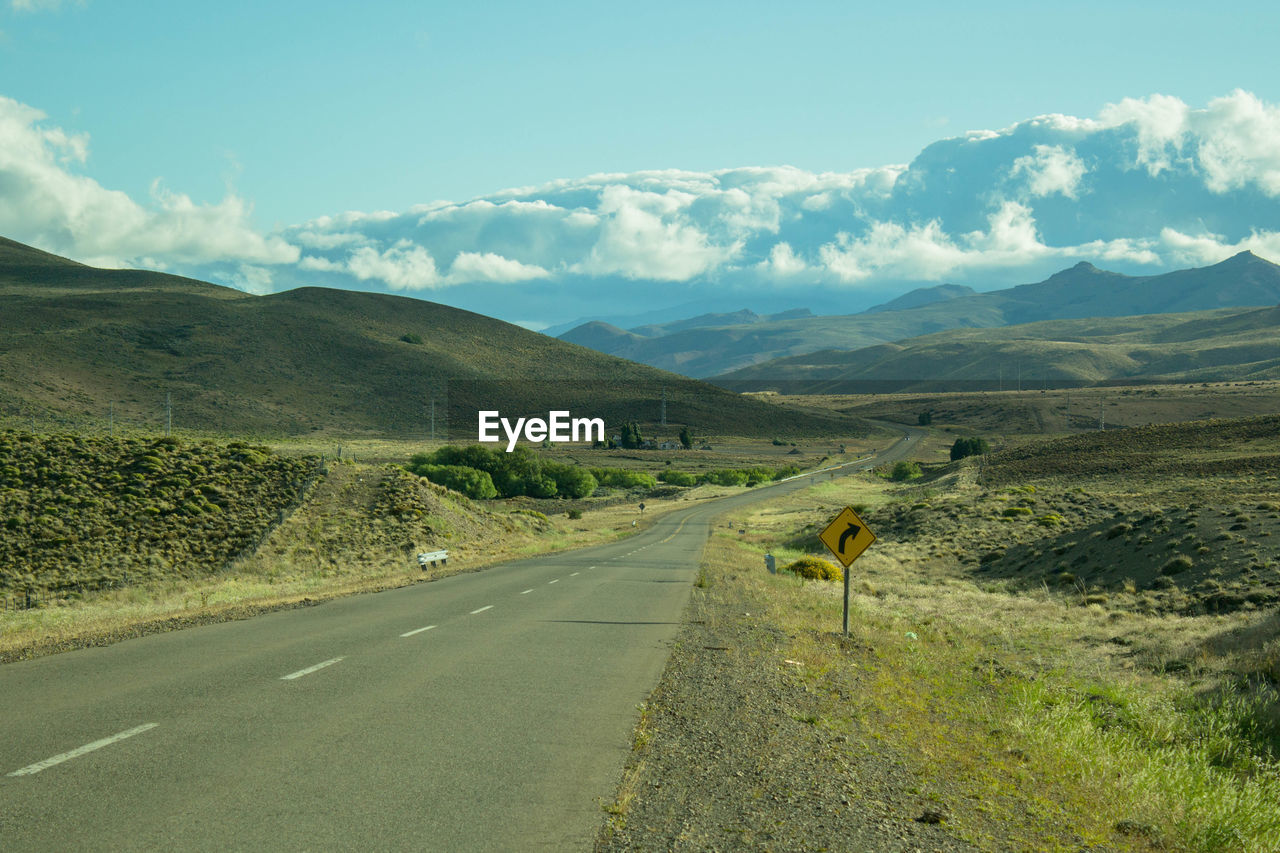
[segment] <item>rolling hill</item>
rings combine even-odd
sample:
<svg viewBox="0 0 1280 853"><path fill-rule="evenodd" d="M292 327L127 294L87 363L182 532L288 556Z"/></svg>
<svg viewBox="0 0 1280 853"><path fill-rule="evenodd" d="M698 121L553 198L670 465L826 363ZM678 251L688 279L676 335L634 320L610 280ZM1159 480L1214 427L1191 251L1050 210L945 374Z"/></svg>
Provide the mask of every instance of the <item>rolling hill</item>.
<svg viewBox="0 0 1280 853"><path fill-rule="evenodd" d="M846 433L856 425L847 419L800 413L780 424L776 407L469 312L411 298L307 287L263 297L157 272L94 269L6 240L0 242L0 417L47 424L96 422L156 428L164 426L166 398L171 400L173 427L238 434L296 434L321 430L338 434L421 435L428 433L431 402L437 407L437 436L448 419L452 439L474 437L477 409L493 408L510 417L567 408L576 416L603 417L610 426L629 420L657 422L664 392L668 422L711 433Z"/></svg>
<svg viewBox="0 0 1280 853"><path fill-rule="evenodd" d="M1087 385L1115 381L1189 382L1280 379L1280 307L1121 317L1059 320L986 329L956 329L849 352L830 350L780 359L727 373L714 381L738 391L778 390L787 393L844 393L861 391L1013 389L1019 384L1031 387Z"/></svg>
<svg viewBox="0 0 1280 853"><path fill-rule="evenodd" d="M594 336L587 345L633 360L696 377L710 377L780 358L830 350L852 351L950 329L989 328L1051 320L1159 314L1270 305L1280 302L1280 267L1246 251L1215 265L1150 276L1131 276L1109 272L1083 262L1039 282L1001 290L976 293L949 286L921 289L860 314L802 317L683 330L656 337L632 335ZM561 337L574 341L577 330L572 330Z"/></svg>

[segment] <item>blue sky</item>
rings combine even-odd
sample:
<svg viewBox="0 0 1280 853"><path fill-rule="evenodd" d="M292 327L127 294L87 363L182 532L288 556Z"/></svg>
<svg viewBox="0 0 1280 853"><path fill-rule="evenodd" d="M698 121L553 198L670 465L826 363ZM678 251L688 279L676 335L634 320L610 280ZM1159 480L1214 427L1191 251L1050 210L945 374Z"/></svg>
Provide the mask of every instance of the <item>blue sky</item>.
<svg viewBox="0 0 1280 853"><path fill-rule="evenodd" d="M1177 266L1242 247L1267 248L1277 212L1267 154L1280 87L1271 40L1280 18L1274 4L911 4L705 2L628 4L231 2L214 5L18 0L0 8L0 89L12 127L3 139L16 180L0 181L0 202L27 213L0 218L0 233L94 263L154 266L262 291L310 283L407 293L482 310L501 293L506 318L534 325L641 307L587 296L614 282L656 282L643 302L691 303L727 292L752 307L834 303L832 292L875 296L942 279L996 287L1027 280L1086 255L1127 271ZM1203 210L1172 210L1175 235L1217 247L1192 253L1152 221L1095 232L1069 224L1114 207L1134 170L1148 177L1147 199L1188 195L1167 181L1194 178ZM755 179L750 223L725 213L724 169L780 166L817 178L817 184L762 190ZM909 164L920 166L884 206L843 180L820 179L891 167L891 185ZM1159 137L1172 153L1166 170L1142 146L1161 125L1158 94L1174 99L1191 119ZM1004 149L988 141L976 167L966 149L935 145L930 163L915 162L935 142L1021 126ZM1029 255L999 254L998 228L1033 228L1040 247ZM890 262L866 252L895 241L900 255L944 249L940 264ZM1047 113L1096 122L1087 133L1062 122L1032 140L1026 123ZM538 233L523 218L537 201L566 212ZM782 221L760 212L760 192L782 202ZM1025 178L1022 196L992 187L1012 175ZM810 197L837 190L846 194L820 212ZM794 272L788 281L764 276L770 259ZM479 199L502 207L497 218L469 203ZM960 174L963 185L937 190L947 174ZM818 289L810 299L796 277Z"/></svg>

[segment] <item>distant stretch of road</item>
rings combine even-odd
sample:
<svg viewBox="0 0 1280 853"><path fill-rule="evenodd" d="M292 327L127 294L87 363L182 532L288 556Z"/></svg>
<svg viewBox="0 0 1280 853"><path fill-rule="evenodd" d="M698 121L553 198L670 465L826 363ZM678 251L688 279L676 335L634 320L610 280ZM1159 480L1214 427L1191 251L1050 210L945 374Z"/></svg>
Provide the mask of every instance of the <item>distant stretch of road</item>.
<svg viewBox="0 0 1280 853"><path fill-rule="evenodd" d="M638 709L659 679L715 515L902 456L913 439L905 438L886 451L855 463L668 514L636 536L605 546L518 561L446 580L0 666L0 851L33 850L589 850L627 758Z"/></svg>

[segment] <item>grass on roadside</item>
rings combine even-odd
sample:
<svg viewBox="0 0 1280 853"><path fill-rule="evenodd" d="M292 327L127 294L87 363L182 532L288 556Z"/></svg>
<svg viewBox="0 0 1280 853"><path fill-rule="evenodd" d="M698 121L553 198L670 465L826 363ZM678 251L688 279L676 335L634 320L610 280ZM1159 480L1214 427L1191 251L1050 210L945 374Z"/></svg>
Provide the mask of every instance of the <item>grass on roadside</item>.
<svg viewBox="0 0 1280 853"><path fill-rule="evenodd" d="M1121 668L1104 651L1078 638L1111 628L1112 616L1097 607L1068 606L1050 594L985 590L967 579L924 576L888 554L870 553L854 566L849 639L837 637L841 611L840 585L764 574L760 545L719 534L707 549L705 570L710 594L738 594L751 602L750 611L780 626L792 638L778 656L800 661L813 690L831 697L813 724L831 727L855 739L885 742L914 763L924 799L939 802L951 831L985 848L1077 849L1083 844L1106 844L1127 849L1270 850L1280 849L1280 743L1276 693L1265 685L1234 693L1203 694L1179 678Z"/></svg>

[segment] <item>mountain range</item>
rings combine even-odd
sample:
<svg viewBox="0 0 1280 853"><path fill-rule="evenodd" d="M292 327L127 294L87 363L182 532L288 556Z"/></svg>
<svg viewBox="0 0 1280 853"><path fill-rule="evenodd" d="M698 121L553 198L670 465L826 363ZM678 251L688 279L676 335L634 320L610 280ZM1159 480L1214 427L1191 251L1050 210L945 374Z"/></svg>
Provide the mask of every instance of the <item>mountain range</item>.
<svg viewBox="0 0 1280 853"><path fill-rule="evenodd" d="M626 421L658 422L664 405L668 422L708 433L846 433L857 426L843 417L801 413L780 420L777 406L568 343L471 312L408 297L310 287L264 296L158 272L97 269L0 238L0 416L41 422L163 427L167 406L175 428L225 433L294 434L322 431L339 434L427 435L434 407L439 437L474 439L477 409L497 409L505 416L526 416L566 408L576 417L602 417L610 427Z"/></svg>
<svg viewBox="0 0 1280 853"><path fill-rule="evenodd" d="M752 366L751 377L767 376L773 360L829 350L853 351L953 329L967 328L986 329L1055 320L1192 312L1230 307L1268 306L1280 302L1280 267L1246 250L1215 265L1147 276L1133 276L1106 271L1084 261L1036 283L979 293L962 286L945 285L920 289L858 314L830 316L797 316L744 323L710 323L695 328L686 325L666 334L648 336L599 323L588 323L561 335L561 339L690 376L744 378L730 372ZM788 376L792 365L781 365Z"/></svg>

